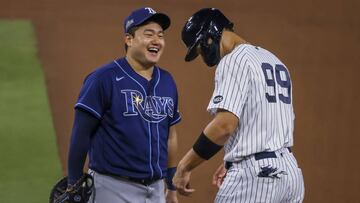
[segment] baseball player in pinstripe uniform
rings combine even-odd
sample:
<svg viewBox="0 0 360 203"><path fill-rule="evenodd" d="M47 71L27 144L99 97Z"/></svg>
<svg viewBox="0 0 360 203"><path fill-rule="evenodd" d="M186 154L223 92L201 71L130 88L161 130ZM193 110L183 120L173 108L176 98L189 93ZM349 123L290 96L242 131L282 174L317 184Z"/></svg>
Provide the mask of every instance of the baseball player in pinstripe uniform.
<svg viewBox="0 0 360 203"><path fill-rule="evenodd" d="M68 165L68 190L71 191L73 184L83 175L83 168L87 152L89 152L89 170L94 180L94 190L89 202L102 203L166 203L177 203L175 188L171 182L176 169L176 162L175 157L177 146L177 137L175 126L181 119L178 109L178 102L177 89L171 74L156 65L162 55L165 45L164 32L170 25L170 20L167 15L155 12L152 8L147 7L135 10L124 21L126 56L113 61L97 69L86 77L75 107L75 117L70 146ZM165 188L163 178L167 184L167 191L164 195Z"/></svg>
<svg viewBox="0 0 360 203"><path fill-rule="evenodd" d="M303 201L304 195L304 186L302 173L290 148L293 144L294 117L291 80L288 69L275 55L263 48L251 45L233 31L233 25L219 10L212 8L205 8L195 13L186 23L182 31L182 38L188 50L185 60L190 61L201 55L205 63L211 67L217 65L215 76L215 88L207 109L214 115L213 119L205 128L191 149L180 161L173 179L174 184L180 193L184 195L191 195L195 190L189 186L191 171L205 160L209 159L224 146L225 153L224 162L214 174L213 183L219 186L219 190L216 196L215 202L220 203L281 203L285 202L298 203Z"/></svg>

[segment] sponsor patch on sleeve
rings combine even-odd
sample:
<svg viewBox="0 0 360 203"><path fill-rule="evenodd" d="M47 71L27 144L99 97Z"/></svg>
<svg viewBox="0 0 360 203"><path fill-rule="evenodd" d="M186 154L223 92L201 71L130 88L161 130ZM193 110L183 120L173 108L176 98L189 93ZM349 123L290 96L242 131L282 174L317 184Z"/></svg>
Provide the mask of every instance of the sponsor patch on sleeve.
<svg viewBox="0 0 360 203"><path fill-rule="evenodd" d="M223 96L219 95L217 96L215 96L213 100L213 103L216 104L220 103L223 99Z"/></svg>

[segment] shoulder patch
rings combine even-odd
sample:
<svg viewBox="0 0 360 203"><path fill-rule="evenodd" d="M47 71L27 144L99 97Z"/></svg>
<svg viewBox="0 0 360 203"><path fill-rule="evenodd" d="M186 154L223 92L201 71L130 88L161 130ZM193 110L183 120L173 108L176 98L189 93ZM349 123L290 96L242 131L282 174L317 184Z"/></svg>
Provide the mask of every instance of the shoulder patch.
<svg viewBox="0 0 360 203"><path fill-rule="evenodd" d="M215 96L213 100L213 103L216 104L220 103L223 99L224 98L220 95L216 96Z"/></svg>

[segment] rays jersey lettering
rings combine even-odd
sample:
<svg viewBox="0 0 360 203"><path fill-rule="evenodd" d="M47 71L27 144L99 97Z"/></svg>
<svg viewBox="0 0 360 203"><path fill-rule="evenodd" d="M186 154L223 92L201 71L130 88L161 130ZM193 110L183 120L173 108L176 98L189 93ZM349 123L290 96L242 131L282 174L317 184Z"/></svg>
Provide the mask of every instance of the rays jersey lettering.
<svg viewBox="0 0 360 203"><path fill-rule="evenodd" d="M174 102L171 97L149 96L144 97L142 93L136 90L127 89L120 92L124 94L124 96L126 107L126 112L123 113L124 116L136 116L140 115L143 119L149 122L156 123L160 122L168 116L173 117L174 113L173 108L174 110Z"/></svg>

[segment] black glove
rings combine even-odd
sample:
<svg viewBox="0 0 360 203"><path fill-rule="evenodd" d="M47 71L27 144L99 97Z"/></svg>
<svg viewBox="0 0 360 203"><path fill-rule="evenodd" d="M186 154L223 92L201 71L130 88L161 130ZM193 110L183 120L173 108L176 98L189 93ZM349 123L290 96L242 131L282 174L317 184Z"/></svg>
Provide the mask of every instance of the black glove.
<svg viewBox="0 0 360 203"><path fill-rule="evenodd" d="M55 186L52 189L50 195L50 203L87 203L92 193L93 185L93 179L91 175L85 173L74 185L68 186L67 179L67 177L62 178L61 180L57 182Z"/></svg>

